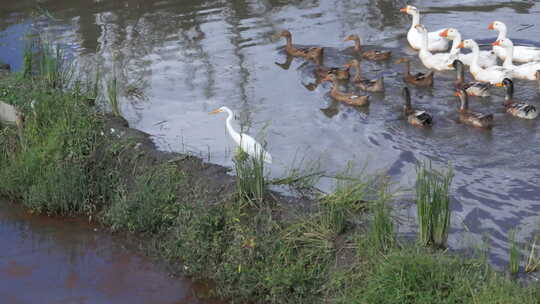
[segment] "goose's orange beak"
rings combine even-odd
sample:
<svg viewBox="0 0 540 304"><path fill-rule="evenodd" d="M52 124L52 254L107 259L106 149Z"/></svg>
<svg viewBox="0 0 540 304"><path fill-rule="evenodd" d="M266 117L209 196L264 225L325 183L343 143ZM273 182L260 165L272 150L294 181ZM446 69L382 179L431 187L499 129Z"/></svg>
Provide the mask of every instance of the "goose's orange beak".
<svg viewBox="0 0 540 304"><path fill-rule="evenodd" d="M493 22L488 25L488 29L493 30L494 30L494 23Z"/></svg>
<svg viewBox="0 0 540 304"><path fill-rule="evenodd" d="M405 7L406 8L402 8L401 7L400 12L404 13L408 13L408 9Z"/></svg>
<svg viewBox="0 0 540 304"><path fill-rule="evenodd" d="M461 92L460 91L456 91L454 94L454 96L461 96Z"/></svg>
<svg viewBox="0 0 540 304"><path fill-rule="evenodd" d="M500 40L498 40L494 42L493 41L492 46L500 46Z"/></svg>
<svg viewBox="0 0 540 304"><path fill-rule="evenodd" d="M495 86L499 87L503 87L504 85L501 81L500 83L496 83Z"/></svg>
<svg viewBox="0 0 540 304"><path fill-rule="evenodd" d="M440 33L439 34L440 37L448 37L448 29L446 29Z"/></svg>
<svg viewBox="0 0 540 304"><path fill-rule="evenodd" d="M464 44L463 40L457 47L457 48L461 48L460 49L465 47Z"/></svg>

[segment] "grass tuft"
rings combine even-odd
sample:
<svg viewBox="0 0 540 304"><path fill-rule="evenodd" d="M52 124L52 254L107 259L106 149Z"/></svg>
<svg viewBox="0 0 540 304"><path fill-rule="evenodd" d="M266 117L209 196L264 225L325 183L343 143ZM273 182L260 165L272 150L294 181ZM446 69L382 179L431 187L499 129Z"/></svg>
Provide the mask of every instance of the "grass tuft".
<svg viewBox="0 0 540 304"><path fill-rule="evenodd" d="M518 245L516 238L516 233L517 233L515 229L511 229L508 234L508 239L510 243L509 256L509 270L510 274L515 275L519 272L520 265L521 259L521 252Z"/></svg>
<svg viewBox="0 0 540 304"><path fill-rule="evenodd" d="M421 163L417 165L416 193L417 215L419 223L419 237L421 244L438 248L445 248L447 239L451 214L449 203L450 202L449 189L453 176L452 170L450 164L446 173L438 171L432 168L430 161L429 163Z"/></svg>
<svg viewBox="0 0 540 304"><path fill-rule="evenodd" d="M251 157L239 148L237 150L234 160L236 175L236 180L237 192L241 201L253 205L260 205L263 201L266 190L266 185L264 171L264 163L262 154L258 157Z"/></svg>

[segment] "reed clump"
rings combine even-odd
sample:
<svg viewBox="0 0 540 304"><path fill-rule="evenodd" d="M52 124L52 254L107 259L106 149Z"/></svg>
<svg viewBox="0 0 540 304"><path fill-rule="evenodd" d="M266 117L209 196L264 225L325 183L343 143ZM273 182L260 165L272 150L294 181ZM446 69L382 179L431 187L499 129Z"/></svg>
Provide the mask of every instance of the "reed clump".
<svg viewBox="0 0 540 304"><path fill-rule="evenodd" d="M438 248L444 248L446 245L451 216L449 191L453 176L450 164L446 172L441 172L433 169L430 162L425 162L417 165L416 172L416 198L417 214L419 226L419 242L425 246L432 246Z"/></svg>

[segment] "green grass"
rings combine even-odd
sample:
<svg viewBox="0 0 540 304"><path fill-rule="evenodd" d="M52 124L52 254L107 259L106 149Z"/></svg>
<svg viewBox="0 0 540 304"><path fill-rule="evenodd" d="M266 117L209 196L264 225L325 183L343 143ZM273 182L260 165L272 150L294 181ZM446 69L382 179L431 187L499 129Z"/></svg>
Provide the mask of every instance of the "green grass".
<svg viewBox="0 0 540 304"><path fill-rule="evenodd" d="M112 113L117 116L121 116L121 110L119 100L119 94L118 89L117 78L113 68L113 74L108 80L106 84L107 88L107 100ZM97 72L96 77L100 76Z"/></svg>
<svg viewBox="0 0 540 304"><path fill-rule="evenodd" d="M516 233L518 232L514 229L511 229L508 234L508 239L510 244L509 255L509 270L510 274L515 275L519 272L520 265L521 261L521 252L518 245L516 238Z"/></svg>
<svg viewBox="0 0 540 304"><path fill-rule="evenodd" d="M416 196L417 214L419 225L419 239L422 244L426 246L431 246L439 248L445 248L447 240L451 214L450 205L449 189L453 176L452 170L450 165L447 172L440 172L432 168L431 163L420 163L416 169L417 174L416 185Z"/></svg>
<svg viewBox="0 0 540 304"><path fill-rule="evenodd" d="M238 148L233 160L235 165L237 192L241 201L255 205L259 205L263 202L266 191L266 182L264 168L264 163L262 155L259 157L250 157L249 155Z"/></svg>

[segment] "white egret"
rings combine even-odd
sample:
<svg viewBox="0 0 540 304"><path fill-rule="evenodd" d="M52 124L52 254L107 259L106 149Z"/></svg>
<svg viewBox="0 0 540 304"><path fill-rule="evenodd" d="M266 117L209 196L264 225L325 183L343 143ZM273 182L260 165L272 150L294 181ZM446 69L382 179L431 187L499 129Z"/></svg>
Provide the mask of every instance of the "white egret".
<svg viewBox="0 0 540 304"><path fill-rule="evenodd" d="M227 107L224 106L209 113L214 114L225 112L229 115L226 120L226 125L228 133L235 142L243 151L252 157L258 159L262 157L263 161L267 163L272 163L272 158L270 154L263 149L262 145L253 138L247 134L243 133L238 133L232 126L231 122L234 116L233 112Z"/></svg>

